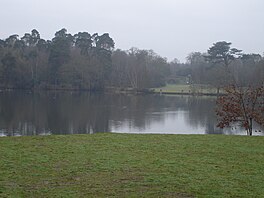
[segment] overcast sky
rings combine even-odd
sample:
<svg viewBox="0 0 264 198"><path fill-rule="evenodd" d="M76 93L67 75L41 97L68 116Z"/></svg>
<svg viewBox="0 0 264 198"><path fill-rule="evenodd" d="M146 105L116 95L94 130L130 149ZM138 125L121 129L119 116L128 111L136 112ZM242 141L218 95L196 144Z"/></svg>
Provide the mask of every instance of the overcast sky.
<svg viewBox="0 0 264 198"><path fill-rule="evenodd" d="M232 42L234 47L241 49L246 53L258 53L263 54L264 50L264 0L0 0L1 9L0 16L0 38L4 39L10 35L15 33L21 36L26 32L30 32L34 28L40 32L42 38L47 39L51 39L54 35L54 33L62 28L66 28L68 32L74 34L81 31L86 31L90 33L103 33L108 32L115 42L116 48L127 49L133 47L137 47L141 49L152 49L159 54L169 60L176 58L183 62L189 53L195 51L205 52L215 42L224 40Z"/></svg>

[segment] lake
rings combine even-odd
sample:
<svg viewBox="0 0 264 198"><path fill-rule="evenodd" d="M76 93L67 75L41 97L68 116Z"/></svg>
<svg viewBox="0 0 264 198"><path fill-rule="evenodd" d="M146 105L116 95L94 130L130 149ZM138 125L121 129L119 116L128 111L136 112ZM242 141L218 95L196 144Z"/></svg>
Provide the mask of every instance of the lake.
<svg viewBox="0 0 264 198"><path fill-rule="evenodd" d="M40 92L22 91L2 91L0 94L0 136L19 136L38 135L61 134L91 134L101 132L132 133L153 133L176 134L240 134L245 136L246 132L238 127L222 130L216 127L217 121L215 114L215 103L216 97L152 95L133 95L111 94L105 94L82 92L62 92L44 91ZM252 135L263 135L263 133L255 133Z"/></svg>

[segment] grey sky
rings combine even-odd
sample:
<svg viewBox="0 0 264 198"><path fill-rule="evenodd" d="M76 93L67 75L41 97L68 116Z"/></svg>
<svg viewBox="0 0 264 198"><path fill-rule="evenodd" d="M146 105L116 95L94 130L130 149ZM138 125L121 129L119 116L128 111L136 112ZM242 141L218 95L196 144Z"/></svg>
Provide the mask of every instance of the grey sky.
<svg viewBox="0 0 264 198"><path fill-rule="evenodd" d="M116 44L116 48L127 49L133 47L137 47L141 49L152 49L160 55L169 59L177 58L184 62L187 54L193 51L197 51L204 52L215 42L223 40L232 42L234 47L241 49L247 53L258 53L262 54L264 51L264 0L0 0L1 9L0 16L0 39L5 38L12 34L16 33L23 37L24 32L29 32L35 27L44 39L51 39L56 31L62 28L66 28L68 32L73 34L82 31L86 31L90 33L98 32L99 33L109 32Z"/></svg>

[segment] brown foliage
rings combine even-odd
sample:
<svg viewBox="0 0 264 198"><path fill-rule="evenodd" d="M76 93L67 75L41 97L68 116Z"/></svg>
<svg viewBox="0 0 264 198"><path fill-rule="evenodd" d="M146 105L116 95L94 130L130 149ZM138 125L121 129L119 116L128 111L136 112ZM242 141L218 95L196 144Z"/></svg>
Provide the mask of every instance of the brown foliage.
<svg viewBox="0 0 264 198"><path fill-rule="evenodd" d="M246 129L248 135L252 135L252 131L253 121L254 121L260 125L264 126L264 86L254 87L250 86L246 88L242 87L238 87L234 85L232 85L225 88L226 94L225 96L222 96L217 99L217 106L216 113L219 120L218 127L222 128L230 126L231 123L239 122L242 127Z"/></svg>

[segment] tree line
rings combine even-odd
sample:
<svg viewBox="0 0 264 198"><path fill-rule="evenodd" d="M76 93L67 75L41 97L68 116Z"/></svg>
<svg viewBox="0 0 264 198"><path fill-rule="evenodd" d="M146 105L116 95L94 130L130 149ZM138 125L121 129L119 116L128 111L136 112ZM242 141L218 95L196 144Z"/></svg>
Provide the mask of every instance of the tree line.
<svg viewBox="0 0 264 198"><path fill-rule="evenodd" d="M95 89L99 89L103 87L107 78L108 72L111 67L111 56L114 45L114 41L107 33L100 35L96 33L92 35L87 32L80 32L74 35L69 34L66 29L61 29L55 33L55 37L51 40L45 40L41 38L39 32L35 29L30 32L32 33L27 33L21 38L17 35L11 35L6 39L0 41L0 55L1 61L0 65L1 83L3 87L20 88L44 88L61 86L59 87L70 87Z"/></svg>
<svg viewBox="0 0 264 198"><path fill-rule="evenodd" d="M108 33L100 35L98 33L92 34L85 32L80 32L74 35L67 33L67 30L63 28L55 33L55 37L50 40L43 39L35 28L30 33L26 33L20 39L19 35L12 35L4 40L0 40L0 83L3 88L41 88L45 89L60 88L89 89L87 90L103 90L106 86L131 87L137 89L165 85L165 77L168 73L169 68L166 59L159 56L152 51L142 50L134 48L128 51L114 50L115 43Z"/></svg>
<svg viewBox="0 0 264 198"><path fill-rule="evenodd" d="M245 54L240 50L231 47L232 43L224 41L215 43L205 52L193 52L188 55L186 59L186 63L180 63L176 59L170 62L151 50L142 50L135 48L128 50L115 49L115 44L113 39L106 33L99 35L98 33L92 34L85 32L80 32L72 35L64 28L55 33L54 38L47 40L41 38L40 33L34 28L30 33L26 33L21 37L18 35L12 35L2 41L0 38L0 85L4 88L37 88L44 89L63 88L95 90L102 90L107 87L142 89L164 86L167 83L183 83L205 85L209 85L219 89L233 82L243 85L260 83L264 77L264 61L262 56L258 54Z"/></svg>
<svg viewBox="0 0 264 198"><path fill-rule="evenodd" d="M242 50L237 49L231 47L232 43L224 41L219 42L215 43L204 53L200 52L193 52L188 55L186 59L187 60L185 64L181 64L176 61L172 66L174 70L174 75L178 77L189 77L189 84L199 84L210 85L218 89L226 87L227 85L234 84L241 86L255 85L259 85L263 83L264 77L264 61L263 57L259 54L252 53L248 54L243 53Z"/></svg>

